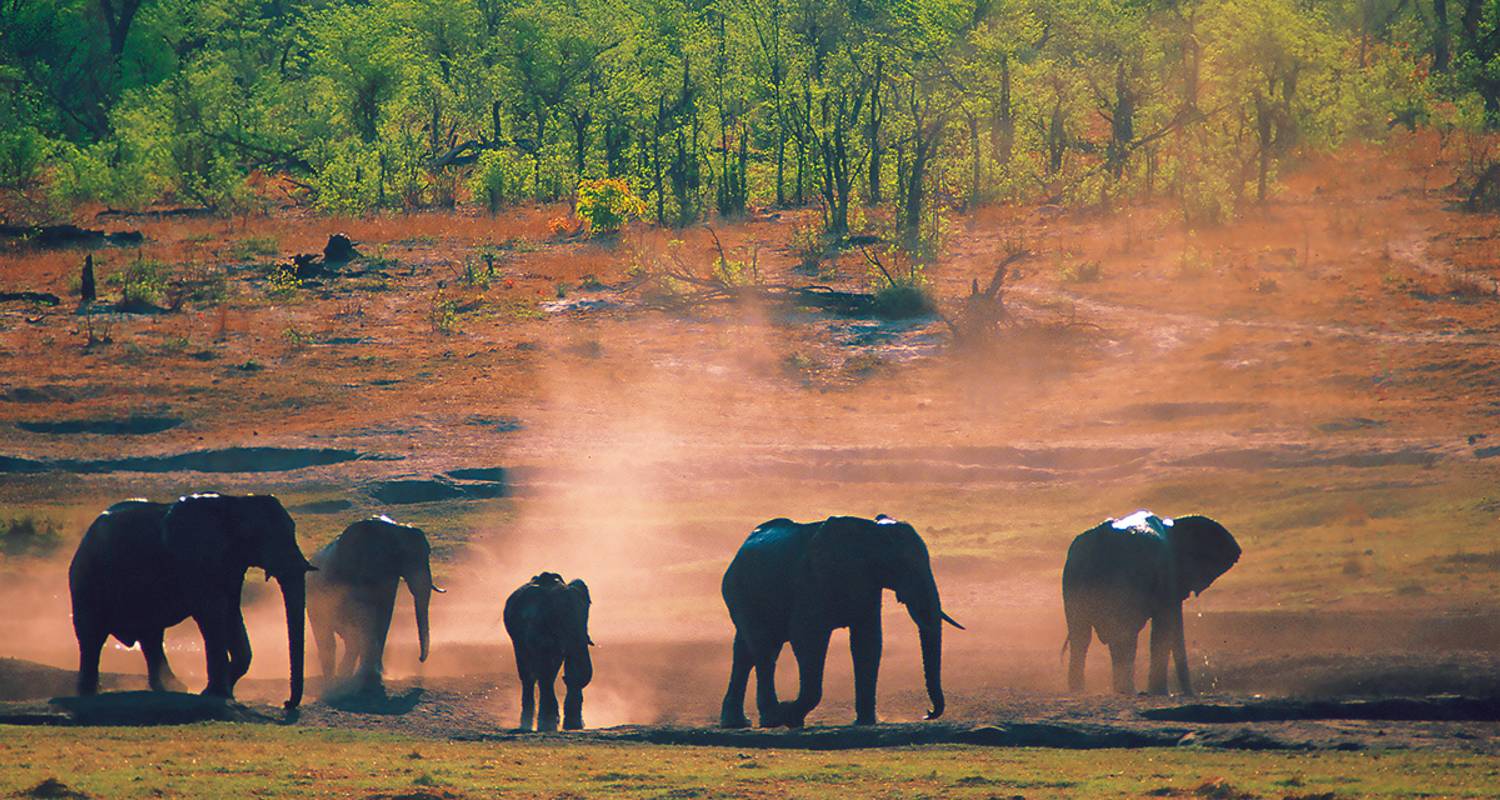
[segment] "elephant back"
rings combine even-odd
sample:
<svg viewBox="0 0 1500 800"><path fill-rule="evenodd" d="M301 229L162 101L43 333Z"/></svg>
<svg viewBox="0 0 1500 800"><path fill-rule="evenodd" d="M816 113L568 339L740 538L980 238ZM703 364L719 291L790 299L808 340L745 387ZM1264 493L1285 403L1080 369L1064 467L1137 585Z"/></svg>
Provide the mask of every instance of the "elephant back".
<svg viewBox="0 0 1500 800"><path fill-rule="evenodd" d="M348 585L391 582L400 578L410 551L427 549L425 534L420 529L397 523L384 516L354 522L314 556L313 562L320 570L319 579L331 583Z"/></svg>
<svg viewBox="0 0 1500 800"><path fill-rule="evenodd" d="M513 642L524 643L529 647L561 653L588 643L587 623L590 600L586 585L579 579L568 585L558 573L543 572L514 591L507 600L503 615L505 627Z"/></svg>

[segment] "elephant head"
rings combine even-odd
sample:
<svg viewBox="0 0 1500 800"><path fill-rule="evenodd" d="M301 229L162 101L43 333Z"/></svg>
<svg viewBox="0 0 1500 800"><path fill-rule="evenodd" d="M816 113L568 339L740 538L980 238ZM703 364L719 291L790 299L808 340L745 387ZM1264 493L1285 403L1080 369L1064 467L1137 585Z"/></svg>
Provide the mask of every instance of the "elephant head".
<svg viewBox="0 0 1500 800"><path fill-rule="evenodd" d="M963 628L943 611L925 542L911 525L880 514L873 522L861 519L849 521L866 529L860 545L874 572L873 578L882 588L894 591L897 600L904 605L918 630L925 686L931 703L926 719L936 719L944 713L945 701L941 678L942 643L942 624L946 622L961 629Z"/></svg>
<svg viewBox="0 0 1500 800"><path fill-rule="evenodd" d="M215 494L194 494L182 498L169 509L162 523L164 543L184 575L203 594L226 578L241 578L249 567L263 568L267 579L276 578L283 596L288 634L290 661L290 698L285 705L290 709L298 707L303 693L305 634L306 572L316 569L305 559L296 541L294 521L274 495L231 496Z"/></svg>
<svg viewBox="0 0 1500 800"><path fill-rule="evenodd" d="M1167 532L1177 568L1180 599L1199 594L1237 563L1242 551L1235 539L1224 526L1205 516L1191 515L1176 518Z"/></svg>
<svg viewBox="0 0 1500 800"><path fill-rule="evenodd" d="M351 524L330 547L336 549L336 555L331 557L324 552L315 557L319 563L328 567L330 580L347 584L361 584L369 582L404 580L413 598L419 645L419 660L425 662L430 650L429 609L432 594L446 592L434 584L430 561L430 546L425 532L417 527L400 524L383 515Z"/></svg>
<svg viewBox="0 0 1500 800"><path fill-rule="evenodd" d="M416 624L419 641L419 661L424 662L428 659L430 642L429 608L432 594L446 592L434 583L430 561L430 546L424 531L416 527L400 525L391 526L398 538L390 550L398 560L397 571L405 582L413 598Z"/></svg>

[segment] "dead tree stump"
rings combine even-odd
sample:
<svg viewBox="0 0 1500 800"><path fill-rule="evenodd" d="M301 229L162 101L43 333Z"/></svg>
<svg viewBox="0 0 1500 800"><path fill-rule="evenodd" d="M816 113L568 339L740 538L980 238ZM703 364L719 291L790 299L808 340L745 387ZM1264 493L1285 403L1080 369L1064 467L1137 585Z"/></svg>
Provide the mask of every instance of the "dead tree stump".
<svg viewBox="0 0 1500 800"><path fill-rule="evenodd" d="M80 283L81 302L86 304L94 302L96 298L96 288L93 264L92 254L87 254L82 269Z"/></svg>

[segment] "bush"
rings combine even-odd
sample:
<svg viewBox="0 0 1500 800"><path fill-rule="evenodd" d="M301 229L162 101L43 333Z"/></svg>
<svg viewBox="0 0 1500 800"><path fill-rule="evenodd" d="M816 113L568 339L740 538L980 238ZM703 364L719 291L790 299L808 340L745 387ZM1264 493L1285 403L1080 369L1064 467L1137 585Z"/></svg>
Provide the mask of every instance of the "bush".
<svg viewBox="0 0 1500 800"><path fill-rule="evenodd" d="M616 232L633 218L638 218L647 212L646 203L632 192L624 179L607 178L583 181L579 184L578 199L575 212L591 234L608 234Z"/></svg>
<svg viewBox="0 0 1500 800"><path fill-rule="evenodd" d="M0 131L0 185L20 187L30 184L35 178L48 155L49 146L46 138L30 127L22 127L17 129Z"/></svg>
<svg viewBox="0 0 1500 800"><path fill-rule="evenodd" d="M121 306L156 306L166 294L167 282L163 267L159 262L138 258L129 264L123 272L111 276L110 281L121 288Z"/></svg>
<svg viewBox="0 0 1500 800"><path fill-rule="evenodd" d="M0 553L8 557L38 556L48 556L61 545L62 541L58 525L50 519L39 519L29 515L12 518L0 523Z"/></svg>
<svg viewBox="0 0 1500 800"><path fill-rule="evenodd" d="M297 277L294 266L288 264L278 264L273 267L267 276L265 285L267 294L272 298L285 299L294 295L302 286L302 281Z"/></svg>
<svg viewBox="0 0 1500 800"><path fill-rule="evenodd" d="M872 298L872 307L875 314L882 319L895 320L929 315L936 311L936 303L928 288L929 282L925 275L925 266L921 261L900 248L893 248L886 254L896 266L889 269L878 256L867 253L870 280L875 288ZM900 260L907 261L904 269L898 264Z"/></svg>
<svg viewBox="0 0 1500 800"><path fill-rule="evenodd" d="M481 154L468 184L470 192L476 199L481 200L493 215L506 205L512 204L524 199L525 195L528 167L509 150L489 150Z"/></svg>
<svg viewBox="0 0 1500 800"><path fill-rule="evenodd" d="M333 214L356 215L370 210L378 204L381 193L381 166L378 154L360 143L351 141L340 146L327 156L317 168L311 182L316 194L315 204L321 210Z"/></svg>

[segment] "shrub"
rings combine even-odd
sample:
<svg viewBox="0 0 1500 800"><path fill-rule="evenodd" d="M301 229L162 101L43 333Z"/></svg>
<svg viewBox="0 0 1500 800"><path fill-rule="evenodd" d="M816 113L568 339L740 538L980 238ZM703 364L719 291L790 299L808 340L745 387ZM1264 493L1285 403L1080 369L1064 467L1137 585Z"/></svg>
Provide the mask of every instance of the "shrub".
<svg viewBox="0 0 1500 800"><path fill-rule="evenodd" d="M331 152L316 169L316 173L310 182L316 193L315 204L320 210L335 214L355 215L370 210L378 204L381 193L381 167L379 154L357 142L348 142Z"/></svg>
<svg viewBox="0 0 1500 800"><path fill-rule="evenodd" d="M481 200L492 214L497 212L503 207L523 199L525 195L528 167L507 150L490 150L480 156L475 169L469 180L469 190L475 198Z"/></svg>
<svg viewBox="0 0 1500 800"><path fill-rule="evenodd" d="M35 178L48 156L49 145L45 137L29 126L0 132L0 185L19 187L30 184Z"/></svg>
<svg viewBox="0 0 1500 800"><path fill-rule="evenodd" d="M294 267L289 264L278 264L273 267L266 279L266 293L273 298L284 299L290 297L302 288L302 282L296 275Z"/></svg>
<svg viewBox="0 0 1500 800"><path fill-rule="evenodd" d="M809 274L816 274L829 252L828 243L817 225L807 224L794 227L791 234L791 248L798 261L797 269Z"/></svg>
<svg viewBox="0 0 1500 800"><path fill-rule="evenodd" d="M38 556L48 556L62 544L62 538L57 524L49 519L38 519L29 515L11 518L0 523L0 552L9 557Z"/></svg>
<svg viewBox="0 0 1500 800"><path fill-rule="evenodd" d="M166 292L167 284L162 265L158 262L137 257L123 272L111 276L111 281L121 288L121 304L125 306L148 306L158 304Z"/></svg>
<svg viewBox="0 0 1500 800"><path fill-rule="evenodd" d="M1060 280L1066 283L1087 283L1096 282L1102 278L1102 269L1099 261L1068 261L1060 265L1058 271Z"/></svg>
<svg viewBox="0 0 1500 800"><path fill-rule="evenodd" d="M460 321L457 301L446 297L439 291L433 295L430 305L428 317L433 332L444 335L450 335L458 331Z"/></svg>
<svg viewBox="0 0 1500 800"><path fill-rule="evenodd" d="M582 221L590 234L607 234L616 232L633 218L637 218L646 213L646 204L631 191L627 182L618 178L594 179L579 183L578 198L575 213Z"/></svg>
<svg viewBox="0 0 1500 800"><path fill-rule="evenodd" d="M888 253L896 267L890 269L879 257L866 252L870 281L875 287L872 299L872 307L875 314L882 319L893 320L924 316L935 312L936 304L929 290L923 262L901 248L892 248ZM903 260L907 263L903 269L898 263Z"/></svg>

